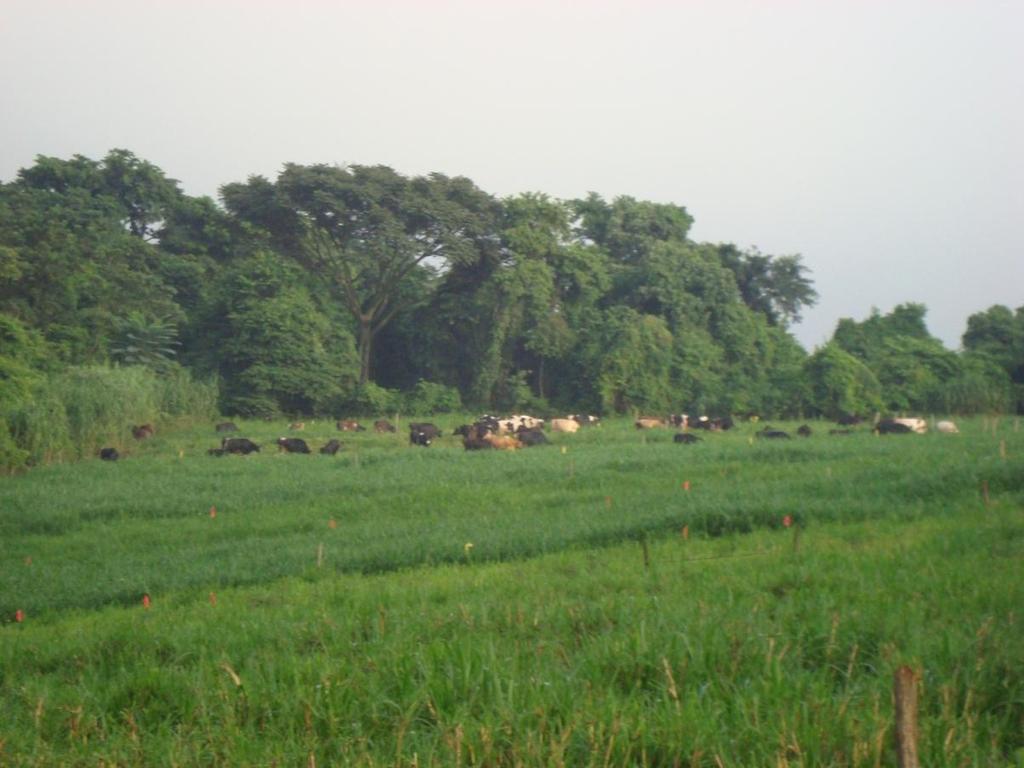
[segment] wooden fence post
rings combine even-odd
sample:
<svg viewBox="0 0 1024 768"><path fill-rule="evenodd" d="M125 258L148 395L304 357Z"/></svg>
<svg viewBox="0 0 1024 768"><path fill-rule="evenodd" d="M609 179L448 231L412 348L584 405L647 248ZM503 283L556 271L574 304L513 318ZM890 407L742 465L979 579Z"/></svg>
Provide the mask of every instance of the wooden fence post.
<svg viewBox="0 0 1024 768"><path fill-rule="evenodd" d="M917 676L909 666L900 666L894 674L895 731L897 755L899 768L919 768L917 745L918 730L917 721L918 702L917 697Z"/></svg>

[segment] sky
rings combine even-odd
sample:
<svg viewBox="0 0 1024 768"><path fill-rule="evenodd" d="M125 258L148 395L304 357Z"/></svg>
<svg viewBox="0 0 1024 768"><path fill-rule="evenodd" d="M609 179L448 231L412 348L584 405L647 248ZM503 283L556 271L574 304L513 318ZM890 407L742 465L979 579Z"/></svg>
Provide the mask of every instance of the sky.
<svg viewBox="0 0 1024 768"><path fill-rule="evenodd" d="M929 330L951 348L958 349L968 316L996 304L1024 306L1024 252L1018 230L1024 219L1024 4L1018 0L760 0L589 0L336 0L0 0L0 181L9 182L38 156L102 158L111 148L125 148L159 167L189 194L216 196L219 186L258 174L274 179L284 163L385 164L408 176L435 172L466 177L498 197L533 191L568 200L592 192L683 205L694 218L693 240L731 243L773 255L800 254L820 297L793 332L808 350L827 341L842 316L860 320L908 301L926 304Z"/></svg>

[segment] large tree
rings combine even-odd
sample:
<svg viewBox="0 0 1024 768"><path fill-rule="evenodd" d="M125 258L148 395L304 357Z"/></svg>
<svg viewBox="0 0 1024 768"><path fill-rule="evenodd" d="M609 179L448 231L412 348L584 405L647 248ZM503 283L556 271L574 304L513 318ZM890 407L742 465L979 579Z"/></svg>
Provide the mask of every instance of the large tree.
<svg viewBox="0 0 1024 768"><path fill-rule="evenodd" d="M442 271L453 263L474 260L481 249L498 248L494 225L500 206L465 177L451 178L438 174L409 179L384 166L288 165L273 184L261 177L251 177L246 184L230 184L222 188L222 195L229 212L269 233L274 245L320 276L351 315L355 325L360 362L360 384L370 380L374 337L401 311L429 297L402 292L402 285L419 269Z"/></svg>

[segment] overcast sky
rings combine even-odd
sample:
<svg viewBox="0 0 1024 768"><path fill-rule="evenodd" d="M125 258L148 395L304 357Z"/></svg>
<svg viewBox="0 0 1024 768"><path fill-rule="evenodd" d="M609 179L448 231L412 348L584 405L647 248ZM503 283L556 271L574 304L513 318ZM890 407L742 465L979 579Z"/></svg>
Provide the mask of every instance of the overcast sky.
<svg viewBox="0 0 1024 768"><path fill-rule="evenodd" d="M926 303L930 330L955 349L969 315L997 303L1024 305L1024 2L987 0L700 1L607 0L345 1L281 0L0 0L0 181L9 181L38 155L103 157L110 148L122 147L159 166L190 194L216 196L218 186L259 173L274 178L284 162L386 164L409 176L434 171L467 177L499 197L533 190L568 199L592 191L684 205L695 218L694 239L756 247L771 255L801 253L821 298L794 332L808 349L829 339L839 317L865 318L874 306L886 313L902 301Z"/></svg>

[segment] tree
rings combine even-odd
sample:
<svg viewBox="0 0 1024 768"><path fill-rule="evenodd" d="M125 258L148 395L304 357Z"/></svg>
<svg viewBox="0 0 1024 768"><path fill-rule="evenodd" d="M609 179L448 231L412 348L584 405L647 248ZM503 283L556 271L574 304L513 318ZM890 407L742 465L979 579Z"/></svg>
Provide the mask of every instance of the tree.
<svg viewBox="0 0 1024 768"><path fill-rule="evenodd" d="M987 310L972 315L968 318L966 330L962 338L963 347L969 355L985 358L1003 369L1011 380L1014 390L1013 400L1018 413L1024 413L1024 306L1017 308L1015 312L1002 305L994 305Z"/></svg>
<svg viewBox="0 0 1024 768"><path fill-rule="evenodd" d="M270 251L258 250L241 258L224 273L213 290L214 301L205 310L210 335L207 366L219 374L224 383L222 398L225 411L253 415L267 415L279 412L296 413L322 413L354 386L356 374L354 349L350 333L332 326L327 316L317 308L309 292L301 283L299 270Z"/></svg>
<svg viewBox="0 0 1024 768"><path fill-rule="evenodd" d="M159 317L148 317L140 311L133 311L117 323L117 329L110 350L112 357L119 362L128 365L141 365L158 372L168 370L180 344L177 339L177 329L173 321Z"/></svg>
<svg viewBox="0 0 1024 768"><path fill-rule="evenodd" d="M845 414L865 416L881 407L881 386L875 376L867 366L855 357L845 351L833 341L816 350L804 363L804 374L806 378L811 409L821 415L832 419Z"/></svg>
<svg viewBox="0 0 1024 768"><path fill-rule="evenodd" d="M322 277L336 298L345 306L355 323L360 361L360 384L370 380L374 338L400 311L429 297L400 298L402 283L417 269L445 270L450 264L474 259L479 250L498 247L493 228L498 204L465 178L434 174L409 179L384 166L305 166L288 164L273 185L261 177L252 178L246 183L223 186L222 195L229 212L269 232L274 245Z"/></svg>
<svg viewBox="0 0 1024 768"><path fill-rule="evenodd" d="M764 315L772 325L788 326L791 322L799 322L801 309L816 304L817 294L805 274L806 270L799 255L774 256L762 254L755 248L745 253L732 244L718 245L718 253L723 265L733 272L737 286L744 301L751 309Z"/></svg>

